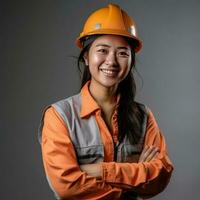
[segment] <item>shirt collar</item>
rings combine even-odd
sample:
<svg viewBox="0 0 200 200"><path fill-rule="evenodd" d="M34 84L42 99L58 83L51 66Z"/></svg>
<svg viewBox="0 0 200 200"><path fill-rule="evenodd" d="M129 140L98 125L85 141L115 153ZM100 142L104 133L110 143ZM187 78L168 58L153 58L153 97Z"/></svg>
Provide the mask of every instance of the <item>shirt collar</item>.
<svg viewBox="0 0 200 200"><path fill-rule="evenodd" d="M83 118L89 115L94 112L94 111L99 110L101 109L97 102L95 100L90 93L89 88L90 81L88 81L82 88L80 93L81 95L82 102L80 114L80 117ZM119 105L120 95L117 96L117 100L116 109L117 109Z"/></svg>
<svg viewBox="0 0 200 200"><path fill-rule="evenodd" d="M100 107L97 103L93 98L90 93L89 88L90 81L89 81L82 87L81 91L81 95L82 103L80 115L81 117L82 118L90 114L96 110L101 108Z"/></svg>

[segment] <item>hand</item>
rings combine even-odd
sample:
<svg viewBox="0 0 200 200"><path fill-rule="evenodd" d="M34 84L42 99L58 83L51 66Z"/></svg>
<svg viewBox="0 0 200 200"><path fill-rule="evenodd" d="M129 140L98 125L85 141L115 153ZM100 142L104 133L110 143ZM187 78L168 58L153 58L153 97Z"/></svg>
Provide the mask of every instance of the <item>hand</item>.
<svg viewBox="0 0 200 200"><path fill-rule="evenodd" d="M141 154L138 162L148 162L156 158L159 153L159 151L158 147L152 146L145 146L145 147L142 152Z"/></svg>
<svg viewBox="0 0 200 200"><path fill-rule="evenodd" d="M101 178L102 176L102 169L100 164L98 163L96 164L86 164L80 165L81 170L84 172L86 172L89 176L98 177L96 178Z"/></svg>

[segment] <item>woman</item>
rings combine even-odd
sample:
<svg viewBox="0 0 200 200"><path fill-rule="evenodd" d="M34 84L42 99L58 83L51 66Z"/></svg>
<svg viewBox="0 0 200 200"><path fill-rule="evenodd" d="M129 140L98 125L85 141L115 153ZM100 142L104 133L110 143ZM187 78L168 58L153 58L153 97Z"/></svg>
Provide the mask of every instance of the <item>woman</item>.
<svg viewBox="0 0 200 200"><path fill-rule="evenodd" d="M152 113L146 106L134 101L136 88L132 72L134 70L135 58L135 54L141 49L142 45L141 41L137 38L135 26L133 20L117 5L109 4L108 7L100 9L93 13L86 22L83 31L77 41L77 45L82 49L78 61L79 68L82 62L84 67L81 90L79 94L57 102L46 108L43 117L40 128L40 139L42 150L43 161L47 178L52 189L58 199L128 199L149 198L161 192L165 188L169 181L173 168L172 164L168 157L165 140L163 135L160 131Z"/></svg>

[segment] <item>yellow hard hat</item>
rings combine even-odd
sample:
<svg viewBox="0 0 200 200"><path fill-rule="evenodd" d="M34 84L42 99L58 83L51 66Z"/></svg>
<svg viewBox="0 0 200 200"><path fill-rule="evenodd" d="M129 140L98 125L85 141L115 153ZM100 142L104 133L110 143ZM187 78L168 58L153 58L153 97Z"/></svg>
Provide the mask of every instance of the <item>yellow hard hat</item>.
<svg viewBox="0 0 200 200"><path fill-rule="evenodd" d="M83 48L83 42L84 38L86 38L91 35L106 34L119 35L127 37L134 40L135 44L135 49L134 47L135 52L138 52L142 47L142 43L137 36L137 34L135 24L132 18L128 16L128 14L117 5L113 4L109 4L107 7L99 9L91 14L86 21L82 32L81 32L79 37L76 39L76 43L78 47Z"/></svg>

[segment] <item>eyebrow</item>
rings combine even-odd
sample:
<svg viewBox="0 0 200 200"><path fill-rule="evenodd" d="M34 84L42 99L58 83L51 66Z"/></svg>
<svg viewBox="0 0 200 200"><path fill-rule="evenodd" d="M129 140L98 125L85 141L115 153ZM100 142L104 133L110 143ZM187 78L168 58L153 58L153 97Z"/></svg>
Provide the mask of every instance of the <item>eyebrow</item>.
<svg viewBox="0 0 200 200"><path fill-rule="evenodd" d="M112 46L105 44L97 44L96 47L102 46L105 47L110 48ZM124 46L120 46L116 48L119 49L123 49L128 50L130 49Z"/></svg>

